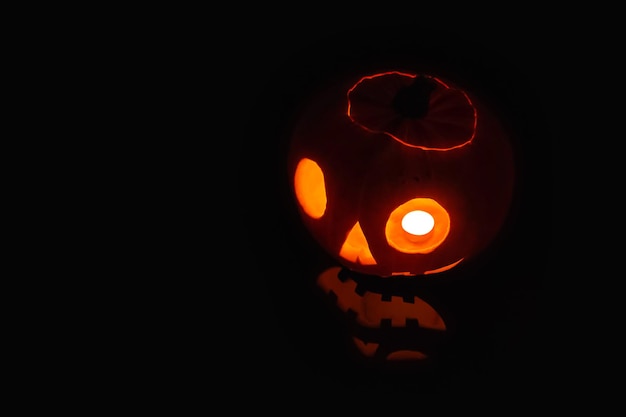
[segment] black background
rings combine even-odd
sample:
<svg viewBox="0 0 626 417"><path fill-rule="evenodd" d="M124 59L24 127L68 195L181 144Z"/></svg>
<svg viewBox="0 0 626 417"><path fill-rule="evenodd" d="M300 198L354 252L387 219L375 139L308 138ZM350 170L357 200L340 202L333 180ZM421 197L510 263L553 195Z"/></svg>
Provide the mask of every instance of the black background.
<svg viewBox="0 0 626 417"><path fill-rule="evenodd" d="M410 9L386 4L342 8L319 5L235 5L128 7L68 17L78 27L51 19L51 33L61 27L64 37L34 36L38 45L50 44L49 56L25 48L24 53L39 58L33 69L51 72L40 80L56 89L47 99L67 99L66 83L90 100L75 99L77 113L63 113L80 135L65 156L91 169L67 169L83 186L70 192L78 201L67 210L68 224L87 214L80 231L101 246L76 238L77 252L64 251L60 259L70 259L58 278L50 276L50 264L35 256L30 261L44 265L43 309L34 309L35 326L19 324L23 332L37 338L18 365L22 378L44 389L27 395L33 404L48 404L49 399L77 406L171 409L175 411L302 413L420 412L433 407L511 414L521 408L569 410L590 404L595 412L614 398L621 402L618 340L623 326L614 318L621 309L621 271L606 261L623 259L613 207L611 194L621 198L621 76L616 65L622 55L612 11L587 9L498 6L412 4ZM514 127L520 181L512 214L501 236L482 257L417 288L455 330L439 361L426 368L382 370L363 366L349 354L345 330L312 285L315 274L330 261L303 230L286 183L285 150L293 114L317 83L354 67L399 65L428 68L482 92ZM66 281L66 268L78 274L77 280ZM63 142L43 135L51 148ZM95 192L94 200L85 199L85 190ZM55 205L57 197L36 207ZM53 220L61 230L67 223Z"/></svg>

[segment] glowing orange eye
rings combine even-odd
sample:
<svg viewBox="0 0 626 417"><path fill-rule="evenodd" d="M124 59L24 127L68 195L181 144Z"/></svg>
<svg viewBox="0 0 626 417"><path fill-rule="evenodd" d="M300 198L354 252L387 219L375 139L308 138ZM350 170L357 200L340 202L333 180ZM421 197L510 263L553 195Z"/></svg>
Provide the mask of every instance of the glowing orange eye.
<svg viewBox="0 0 626 417"><path fill-rule="evenodd" d="M324 175L318 164L314 161L307 158L302 158L298 164L294 176L294 185L296 197L300 205L306 214L313 218L317 219L322 217L326 209L327 199L325 185Z"/></svg>
<svg viewBox="0 0 626 417"><path fill-rule="evenodd" d="M450 218L446 210L434 200L429 198L415 198L404 203L393 210L388 219L385 230L387 241L390 246L403 253L430 253L444 241L450 230Z"/></svg>

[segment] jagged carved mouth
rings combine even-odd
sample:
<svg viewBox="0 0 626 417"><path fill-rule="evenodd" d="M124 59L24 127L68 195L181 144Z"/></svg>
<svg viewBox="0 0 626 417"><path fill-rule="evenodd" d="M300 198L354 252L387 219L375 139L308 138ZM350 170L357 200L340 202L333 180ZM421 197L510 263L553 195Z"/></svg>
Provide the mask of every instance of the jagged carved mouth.
<svg viewBox="0 0 626 417"><path fill-rule="evenodd" d="M439 313L429 304L414 294L406 292L401 294L393 291L385 291L380 287L359 279L359 275L340 267L332 267L327 269L318 276L317 284L337 307L344 313L355 346L365 357L376 357L388 360L419 360L431 357L447 329L445 322Z"/></svg>

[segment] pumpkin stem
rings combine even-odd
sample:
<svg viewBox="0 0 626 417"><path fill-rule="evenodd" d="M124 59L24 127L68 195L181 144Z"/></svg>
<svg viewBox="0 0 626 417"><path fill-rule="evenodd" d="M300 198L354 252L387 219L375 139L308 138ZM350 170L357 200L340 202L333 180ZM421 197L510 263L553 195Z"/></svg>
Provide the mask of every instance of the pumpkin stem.
<svg viewBox="0 0 626 417"><path fill-rule="evenodd" d="M398 91L392 101L392 107L396 113L403 117L416 119L423 117L427 114L428 110L431 92L435 89L435 83L428 78L418 75L410 85L402 88Z"/></svg>

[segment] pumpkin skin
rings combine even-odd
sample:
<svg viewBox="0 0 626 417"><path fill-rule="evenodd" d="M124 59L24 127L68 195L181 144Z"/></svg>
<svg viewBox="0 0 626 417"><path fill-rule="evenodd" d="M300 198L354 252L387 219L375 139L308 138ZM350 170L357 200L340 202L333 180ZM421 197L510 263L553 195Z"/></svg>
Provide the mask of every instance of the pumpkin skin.
<svg viewBox="0 0 626 417"><path fill-rule="evenodd" d="M505 221L512 201L515 178L514 154L506 128L475 94L463 90L450 81L428 74L403 71L389 71L380 73L347 75L317 90L299 113L292 131L288 156L288 173L297 209L306 228L323 249L345 267L358 273L387 277L399 275L422 276L446 271L480 254L496 237ZM431 214L432 229L423 235L407 232L401 224L406 214L416 211Z"/></svg>

